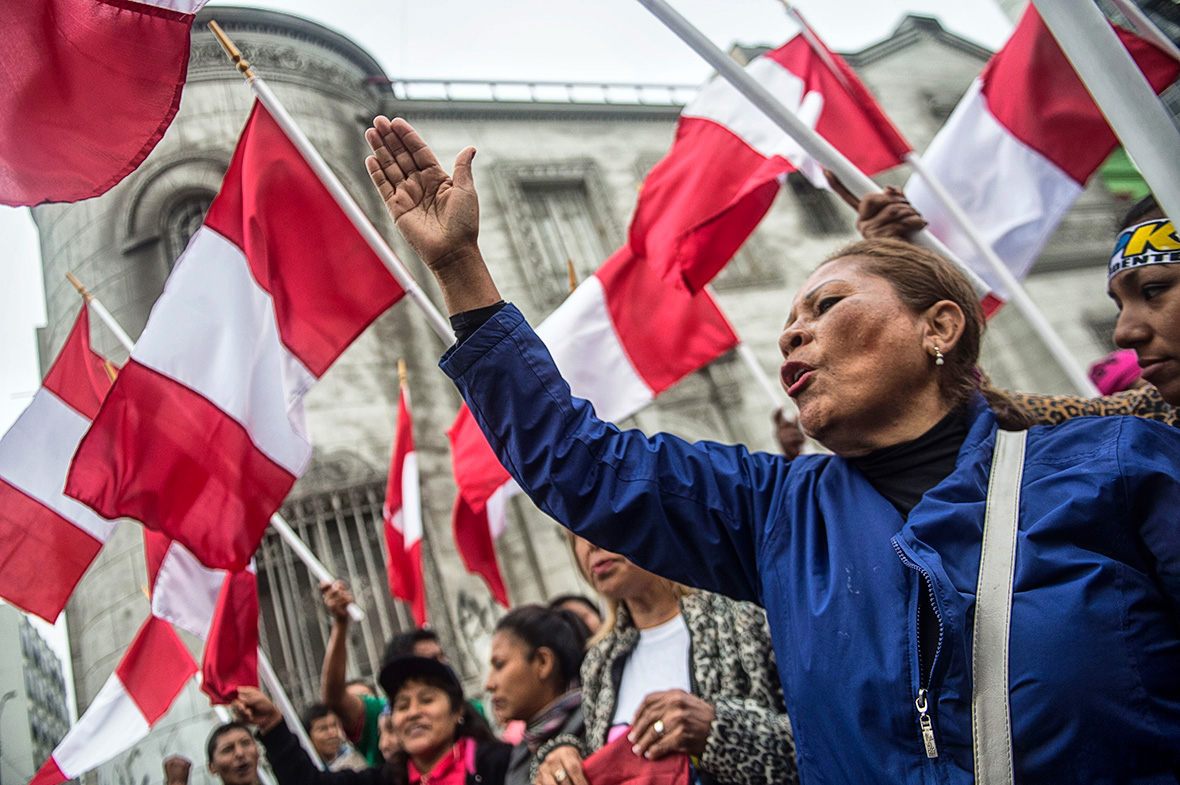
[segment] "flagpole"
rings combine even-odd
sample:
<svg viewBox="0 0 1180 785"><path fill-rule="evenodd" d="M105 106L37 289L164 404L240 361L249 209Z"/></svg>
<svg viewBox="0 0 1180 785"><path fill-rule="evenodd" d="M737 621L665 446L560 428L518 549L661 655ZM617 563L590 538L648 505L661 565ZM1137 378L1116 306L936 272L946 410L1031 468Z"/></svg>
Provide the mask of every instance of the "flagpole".
<svg viewBox="0 0 1180 785"><path fill-rule="evenodd" d="M289 728L297 737L318 770L323 770L323 763L311 742L299 716L279 680L261 646L258 646L258 656L259 676L270 692L275 704L286 721Z"/></svg>
<svg viewBox="0 0 1180 785"><path fill-rule="evenodd" d="M451 326L425 294L404 265L373 225L288 112L261 77L256 74L248 62L216 22L212 20L207 24L231 60L242 74L257 97L288 136L360 234L402 287L406 294L422 312L431 327L445 345L450 346L455 340Z"/></svg>
<svg viewBox="0 0 1180 785"><path fill-rule="evenodd" d="M270 524L304 564L320 581L332 583L336 580L287 523L277 511L271 516ZM67 272L66 276L105 323L113 332L130 355L134 348L134 342L115 320L97 298L93 295L71 274ZM348 613L353 620L360 621L366 617L364 611L355 602L348 605Z"/></svg>
<svg viewBox="0 0 1180 785"><path fill-rule="evenodd" d="M1134 28L1136 33L1170 54L1174 58L1180 61L1180 47L1165 35L1160 29L1135 3L1128 0L1111 0L1117 9L1125 16Z"/></svg>
<svg viewBox="0 0 1180 785"><path fill-rule="evenodd" d="M764 87L663 0L637 0L695 51L757 108L773 121L797 143L806 153L831 172L859 199L882 190L838 150L790 112ZM981 297L990 292L990 287L939 240L924 228L914 236L913 242L948 259L964 274Z"/></svg>
<svg viewBox="0 0 1180 785"><path fill-rule="evenodd" d="M1180 221L1180 132L1173 124L1161 102L1099 8L1090 0L1033 0L1036 9L1146 181L1165 214Z"/></svg>
<svg viewBox="0 0 1180 785"><path fill-rule="evenodd" d="M966 236L1008 293L1008 298L1030 324L1070 380L1083 396L1097 397L1101 394L1081 365L1070 351L1057 331L1029 295L1023 285L997 255L991 245L983 238L970 218L941 182L928 169L917 154L911 152L906 155L906 161L926 183L931 193L958 229Z"/></svg>

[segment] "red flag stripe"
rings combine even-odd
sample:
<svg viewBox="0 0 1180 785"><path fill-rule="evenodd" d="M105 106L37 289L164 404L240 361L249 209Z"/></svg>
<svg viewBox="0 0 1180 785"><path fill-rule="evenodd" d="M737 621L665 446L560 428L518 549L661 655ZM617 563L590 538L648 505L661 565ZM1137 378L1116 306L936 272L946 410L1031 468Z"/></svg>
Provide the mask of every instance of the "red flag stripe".
<svg viewBox="0 0 1180 785"><path fill-rule="evenodd" d="M105 369L103 358L90 350L88 310L84 305L60 352L43 381L43 386L88 420L93 420L112 383Z"/></svg>
<svg viewBox="0 0 1180 785"><path fill-rule="evenodd" d="M12 604L52 623L61 612L80 579L101 548L102 542L25 493L0 479L0 596Z"/></svg>
<svg viewBox="0 0 1180 785"><path fill-rule="evenodd" d="M79 446L65 491L107 517L130 516L184 544L195 554L204 554L203 563L239 569L246 567L272 515L297 478L262 453L239 423L182 384L142 366L132 359L120 374L97 422L106 418L109 435L90 432ZM122 448L128 443L150 445L150 459L129 463Z"/></svg>
<svg viewBox="0 0 1180 785"><path fill-rule="evenodd" d="M224 580L206 645L202 666L202 691L210 696L212 703L223 705L233 701L238 686L258 686L258 624L259 610L256 577L252 570L243 570L228 575Z"/></svg>
<svg viewBox="0 0 1180 785"><path fill-rule="evenodd" d="M149 618L114 672L149 724L153 724L167 711L187 680L195 674L196 666L184 645L168 623L153 616Z"/></svg>

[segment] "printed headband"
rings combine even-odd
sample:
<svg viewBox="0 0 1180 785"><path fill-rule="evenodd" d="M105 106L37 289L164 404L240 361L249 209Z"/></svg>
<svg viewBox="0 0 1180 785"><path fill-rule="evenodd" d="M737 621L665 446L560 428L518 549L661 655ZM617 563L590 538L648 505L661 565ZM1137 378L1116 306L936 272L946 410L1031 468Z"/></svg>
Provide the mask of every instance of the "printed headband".
<svg viewBox="0 0 1180 785"><path fill-rule="evenodd" d="M1158 219L1140 223L1125 229L1119 234L1108 268L1108 282L1120 272L1150 264L1173 263L1180 263L1180 240L1171 221L1166 219Z"/></svg>

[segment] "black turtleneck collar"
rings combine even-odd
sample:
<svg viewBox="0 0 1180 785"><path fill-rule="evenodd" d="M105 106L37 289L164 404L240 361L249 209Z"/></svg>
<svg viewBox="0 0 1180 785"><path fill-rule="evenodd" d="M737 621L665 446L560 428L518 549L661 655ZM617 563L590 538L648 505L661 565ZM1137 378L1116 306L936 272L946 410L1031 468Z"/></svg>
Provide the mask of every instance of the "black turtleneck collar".
<svg viewBox="0 0 1180 785"><path fill-rule="evenodd" d="M965 407L958 407L949 413L925 433L916 439L880 449L850 461L880 494L890 501L905 518L926 492L943 480L953 471L959 451L969 432Z"/></svg>

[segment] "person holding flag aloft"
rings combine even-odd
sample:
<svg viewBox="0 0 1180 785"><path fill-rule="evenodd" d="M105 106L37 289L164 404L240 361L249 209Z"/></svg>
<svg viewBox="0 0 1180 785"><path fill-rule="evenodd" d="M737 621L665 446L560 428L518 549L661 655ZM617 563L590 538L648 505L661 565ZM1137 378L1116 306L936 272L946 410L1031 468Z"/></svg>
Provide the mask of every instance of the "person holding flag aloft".
<svg viewBox="0 0 1180 785"><path fill-rule="evenodd" d="M1180 432L1139 418L1080 418L1060 427L1031 429L1017 411L992 409L975 372L984 323L977 295L963 274L939 256L900 242L854 243L818 265L794 299L780 341L783 385L797 404L803 429L832 452L790 460L737 447L622 430L598 419L586 401L574 398L518 309L503 302L478 249L478 204L471 167L474 148L462 150L449 177L420 136L404 121L379 117L366 135L373 152L366 166L400 232L435 274L450 314L479 324L441 360L502 462L539 507L579 535L661 576L765 606L804 781L879 783L1059 781L1149 783L1172 777L1180 761L1180 538L1175 537L1175 510L1180 503Z"/></svg>

